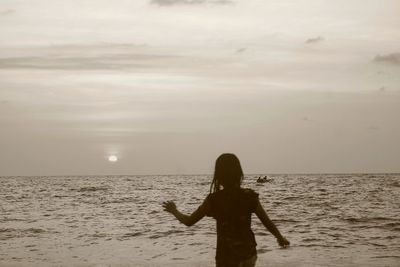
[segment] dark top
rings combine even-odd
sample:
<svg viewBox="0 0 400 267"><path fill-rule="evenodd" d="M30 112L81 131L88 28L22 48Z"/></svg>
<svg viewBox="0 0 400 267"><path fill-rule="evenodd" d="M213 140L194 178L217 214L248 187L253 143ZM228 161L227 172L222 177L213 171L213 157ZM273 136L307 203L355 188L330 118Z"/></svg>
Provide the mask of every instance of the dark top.
<svg viewBox="0 0 400 267"><path fill-rule="evenodd" d="M225 264L232 265L256 255L256 243L254 235L251 229L251 216L258 204L258 194L251 189L237 188L232 189L224 189L208 195L204 203L204 207L206 210L206 215L215 218L217 223L217 238L216 261Z"/></svg>

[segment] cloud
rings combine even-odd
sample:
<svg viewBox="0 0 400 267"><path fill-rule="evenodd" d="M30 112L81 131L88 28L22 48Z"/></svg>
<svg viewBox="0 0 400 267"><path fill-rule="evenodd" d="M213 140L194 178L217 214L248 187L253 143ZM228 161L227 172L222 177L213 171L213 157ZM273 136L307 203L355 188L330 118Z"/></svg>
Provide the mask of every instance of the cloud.
<svg viewBox="0 0 400 267"><path fill-rule="evenodd" d="M47 47L47 51L52 54L47 54L42 51L33 50L30 55L6 57L0 57L0 69L24 69L79 70L114 70L137 69L147 69L159 66L164 66L176 61L179 57L173 55L158 53L154 53L147 51L145 46L125 45L90 45L86 46L82 45L69 46L61 46ZM87 51L91 51L90 55Z"/></svg>
<svg viewBox="0 0 400 267"><path fill-rule="evenodd" d="M15 10L9 9L7 10L0 11L0 16L6 16L11 15L15 13Z"/></svg>
<svg viewBox="0 0 400 267"><path fill-rule="evenodd" d="M144 68L150 68L157 65L154 63L168 57L166 56L158 55L150 56L152 55L145 56L139 55L121 54L119 55L111 55L84 57L22 57L0 58L0 69L49 69L72 70L112 70L121 69Z"/></svg>
<svg viewBox="0 0 400 267"><path fill-rule="evenodd" d="M312 44L321 42L325 40L323 37L319 36L318 37L312 38L307 39L305 42L307 44Z"/></svg>
<svg viewBox="0 0 400 267"><path fill-rule="evenodd" d="M374 62L383 63L387 63L396 65L400 65L400 53L390 53L392 54L381 55L377 55L373 60Z"/></svg>
<svg viewBox="0 0 400 267"><path fill-rule="evenodd" d="M156 4L160 6L164 6L183 5L189 5L208 4L220 4L218 5L232 4L233 2L229 0L151 0L151 1L152 4Z"/></svg>

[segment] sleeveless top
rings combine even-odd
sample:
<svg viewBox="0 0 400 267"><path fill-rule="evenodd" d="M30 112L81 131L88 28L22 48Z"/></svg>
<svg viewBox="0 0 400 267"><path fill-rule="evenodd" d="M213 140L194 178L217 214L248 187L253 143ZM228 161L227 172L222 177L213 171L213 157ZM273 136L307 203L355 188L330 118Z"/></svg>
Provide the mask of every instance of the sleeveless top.
<svg viewBox="0 0 400 267"><path fill-rule="evenodd" d="M258 204L258 194L251 189L237 188L231 189L224 189L208 195L205 201L206 215L216 219L217 227L217 240L216 259L217 263L223 263L229 265L234 265L242 261L250 258L256 255L256 243L254 235L251 229L251 216Z"/></svg>

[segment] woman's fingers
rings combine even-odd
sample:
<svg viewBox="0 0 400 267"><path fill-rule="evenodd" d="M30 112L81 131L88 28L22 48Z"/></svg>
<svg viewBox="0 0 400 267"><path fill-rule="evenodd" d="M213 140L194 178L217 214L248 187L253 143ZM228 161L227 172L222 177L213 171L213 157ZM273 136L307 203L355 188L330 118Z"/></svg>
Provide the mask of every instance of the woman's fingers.
<svg viewBox="0 0 400 267"><path fill-rule="evenodd" d="M282 239L278 239L278 242L281 247L284 248L288 247L290 244L290 242L285 238L280 238Z"/></svg>
<svg viewBox="0 0 400 267"><path fill-rule="evenodd" d="M172 201L166 201L162 203L162 205L165 211L169 212L175 209L176 207L174 202Z"/></svg>

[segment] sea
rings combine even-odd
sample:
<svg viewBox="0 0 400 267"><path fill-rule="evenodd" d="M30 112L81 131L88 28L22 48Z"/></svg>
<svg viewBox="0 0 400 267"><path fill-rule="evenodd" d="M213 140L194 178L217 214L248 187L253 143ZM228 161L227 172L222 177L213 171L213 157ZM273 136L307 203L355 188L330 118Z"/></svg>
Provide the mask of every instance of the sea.
<svg viewBox="0 0 400 267"><path fill-rule="evenodd" d="M66 176L44 177L0 177L0 266L192 266L214 266L216 239L216 221L207 216L193 226L187 227L180 223L170 214L164 211L161 205L163 201L173 200L180 211L189 214L197 208L209 193L212 175L147 175L143 176ZM252 227L256 237L258 254L257 266L341 266L400 266L400 174L346 174L278 175L257 174L245 176L242 186L256 191L263 206L271 219L291 244L289 248L280 248L275 239L253 214ZM269 182L261 184L256 182L256 177L268 175Z"/></svg>

